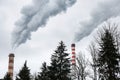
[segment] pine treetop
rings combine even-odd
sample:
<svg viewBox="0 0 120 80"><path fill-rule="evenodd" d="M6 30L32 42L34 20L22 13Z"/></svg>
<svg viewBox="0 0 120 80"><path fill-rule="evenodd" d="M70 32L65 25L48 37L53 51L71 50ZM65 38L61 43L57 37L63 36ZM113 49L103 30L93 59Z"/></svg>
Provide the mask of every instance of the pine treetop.
<svg viewBox="0 0 120 80"><path fill-rule="evenodd" d="M110 28L104 28L104 31L102 32L101 33L99 45L100 47L98 57L98 61L97 59L98 63L98 67L99 75L100 80L119 80L118 75L120 75L120 65L119 67L120 56L118 46L116 40L116 35L115 35L113 30Z"/></svg>
<svg viewBox="0 0 120 80"><path fill-rule="evenodd" d="M30 70L27 66L27 62L26 60L22 68L19 72L16 78L16 80L31 80Z"/></svg>

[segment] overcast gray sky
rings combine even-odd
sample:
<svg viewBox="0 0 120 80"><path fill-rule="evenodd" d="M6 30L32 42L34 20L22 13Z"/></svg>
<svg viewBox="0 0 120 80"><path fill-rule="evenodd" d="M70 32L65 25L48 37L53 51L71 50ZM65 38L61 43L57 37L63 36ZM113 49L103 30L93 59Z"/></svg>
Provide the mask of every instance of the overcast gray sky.
<svg viewBox="0 0 120 80"><path fill-rule="evenodd" d="M0 65L0 78L2 78L7 71L8 69L8 56L11 52L15 54L15 57L14 74L17 74L19 70L22 66L25 60L29 61L28 62L28 66L30 67L32 73L37 72L38 72L42 63L42 62L46 61L48 63L50 62L50 58L52 53L53 53L56 48L58 44L61 40L66 44L69 54L70 52L70 47L72 42L73 44L76 32L80 31L81 23L82 22L84 22L90 20L92 16L91 14L98 5L98 4L102 2L103 3L109 2L109 0L103 1L105 0L77 0L77 2L71 7L69 7L67 11L63 12L62 12L56 16L52 17L48 20L46 25L44 27L40 28L35 32L32 32L31 40L27 40L27 42L23 44L20 45L17 49L13 50L12 50L11 46L12 39L11 34L15 27L15 22L19 20L21 17L22 16L21 11L24 6L28 5L32 5L32 0L0 0L0 42ZM86 48L87 48L92 36L93 35L88 36L88 37L81 40L76 43L76 52L82 51L81 50L86 52ZM118 16L118 15L117 15L113 17L120 19ZM86 53L86 55L90 55L88 54ZM117 1L119 0L114 0Z"/></svg>

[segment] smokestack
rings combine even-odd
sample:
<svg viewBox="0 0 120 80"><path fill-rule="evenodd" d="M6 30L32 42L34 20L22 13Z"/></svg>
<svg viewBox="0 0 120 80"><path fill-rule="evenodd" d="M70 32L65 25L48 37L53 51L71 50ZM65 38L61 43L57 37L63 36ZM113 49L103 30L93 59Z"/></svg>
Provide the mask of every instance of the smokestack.
<svg viewBox="0 0 120 80"><path fill-rule="evenodd" d="M73 44L75 43L71 44L72 56L72 65L76 65L76 62L75 57L76 59L75 50L75 44Z"/></svg>
<svg viewBox="0 0 120 80"><path fill-rule="evenodd" d="M13 74L14 62L14 55L15 54L11 53L9 55L9 64L8 69L8 73L13 80Z"/></svg>
<svg viewBox="0 0 120 80"><path fill-rule="evenodd" d="M72 80L75 80L77 76L76 75L76 71L77 73L76 68L76 57L75 48L75 44L73 44L75 43L71 44L72 58L71 62L72 61L71 71L72 73L71 72L72 78L71 76Z"/></svg>

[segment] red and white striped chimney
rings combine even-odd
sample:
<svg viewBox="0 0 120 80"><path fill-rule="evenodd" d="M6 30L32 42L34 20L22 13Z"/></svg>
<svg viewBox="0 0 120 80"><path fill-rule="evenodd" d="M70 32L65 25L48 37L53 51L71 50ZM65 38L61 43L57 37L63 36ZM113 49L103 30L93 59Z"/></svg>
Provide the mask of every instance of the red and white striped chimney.
<svg viewBox="0 0 120 80"><path fill-rule="evenodd" d="M14 55L15 54L11 53L9 55L9 64L8 69L8 73L13 80L13 75L14 63Z"/></svg>
<svg viewBox="0 0 120 80"><path fill-rule="evenodd" d="M71 44L72 56L72 65L76 65L76 57L75 53L76 55L75 50L75 44L73 44L75 43Z"/></svg>

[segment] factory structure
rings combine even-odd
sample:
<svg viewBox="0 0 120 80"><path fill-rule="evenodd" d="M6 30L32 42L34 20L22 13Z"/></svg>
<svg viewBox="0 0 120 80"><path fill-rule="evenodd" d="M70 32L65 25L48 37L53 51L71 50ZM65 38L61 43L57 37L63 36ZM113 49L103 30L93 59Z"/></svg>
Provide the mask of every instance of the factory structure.
<svg viewBox="0 0 120 80"><path fill-rule="evenodd" d="M76 64L76 59L75 48L75 44L71 44L71 48L72 56L72 65L75 66Z"/></svg>
<svg viewBox="0 0 120 80"><path fill-rule="evenodd" d="M8 64L8 70L7 74L9 74L12 80L13 80L14 67L14 59L15 55L12 53L10 53L8 57L9 57ZM2 79L0 79L0 80L4 80Z"/></svg>
<svg viewBox="0 0 120 80"><path fill-rule="evenodd" d="M76 71L77 73L76 64L76 55L75 48L75 44L73 44L75 43L71 44L71 55L72 53L71 61L72 65L71 63L71 72L72 80L76 79L77 74Z"/></svg>
<svg viewBox="0 0 120 80"><path fill-rule="evenodd" d="M11 79L13 79L13 75L14 65L14 57L15 57L13 53L10 53L9 56L9 61L8 65L9 63L8 68L8 74L10 75Z"/></svg>
<svg viewBox="0 0 120 80"><path fill-rule="evenodd" d="M73 44L75 43L71 44L71 65L72 75L76 75L76 57L75 48L75 44ZM8 68L8 73L10 76L12 80L13 80L13 77L14 73L13 75L14 71L14 59L15 55L12 53L9 54ZM4 80L2 79L0 79L0 80ZM75 78L74 76L73 79Z"/></svg>

